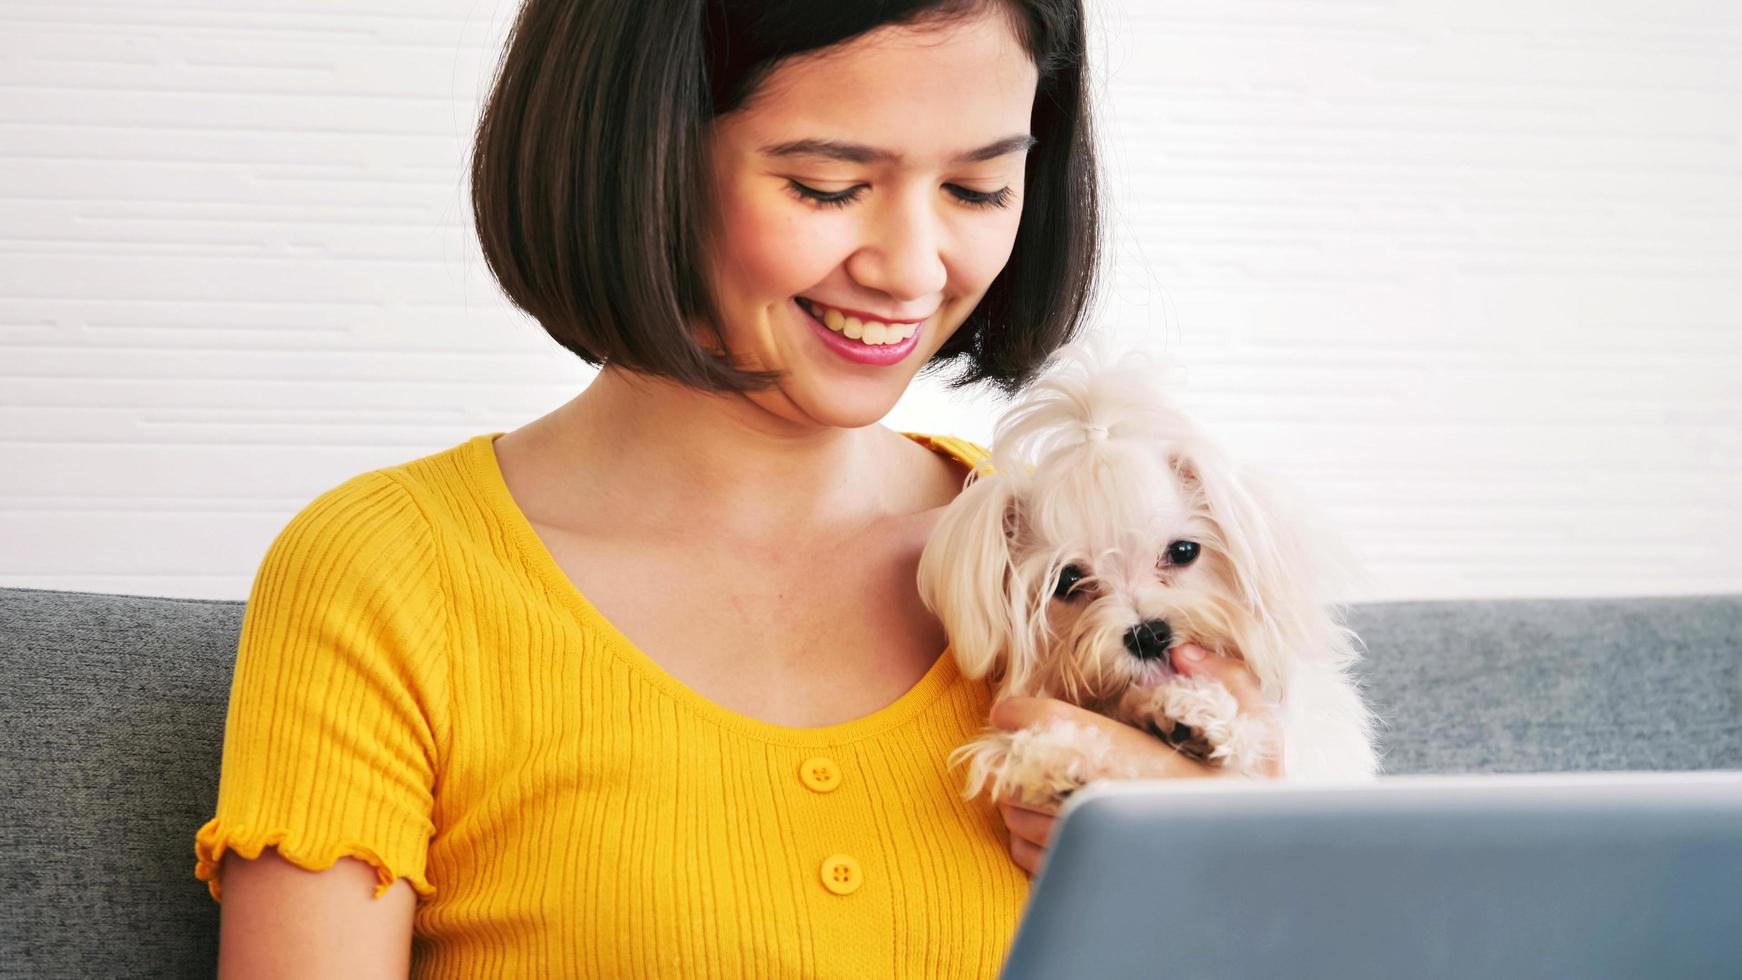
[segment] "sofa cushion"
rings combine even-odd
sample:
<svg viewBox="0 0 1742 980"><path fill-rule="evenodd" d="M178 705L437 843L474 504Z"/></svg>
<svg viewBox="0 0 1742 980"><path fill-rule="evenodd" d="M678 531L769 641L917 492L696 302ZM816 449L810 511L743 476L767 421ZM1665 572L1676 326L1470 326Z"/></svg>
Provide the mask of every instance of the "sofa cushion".
<svg viewBox="0 0 1742 980"><path fill-rule="evenodd" d="M1383 771L1393 774L1416 773L1634 770L1742 769L1742 596L1411 602L1364 605L1351 610L1350 623L1364 639L1368 652L1360 671L1375 709L1390 726L1380 735Z"/></svg>
<svg viewBox="0 0 1742 980"><path fill-rule="evenodd" d="M209 977L216 973L218 908L194 873L193 834L215 806L225 709L244 603L0 588L0 816L7 855L0 863L0 978Z"/></svg>

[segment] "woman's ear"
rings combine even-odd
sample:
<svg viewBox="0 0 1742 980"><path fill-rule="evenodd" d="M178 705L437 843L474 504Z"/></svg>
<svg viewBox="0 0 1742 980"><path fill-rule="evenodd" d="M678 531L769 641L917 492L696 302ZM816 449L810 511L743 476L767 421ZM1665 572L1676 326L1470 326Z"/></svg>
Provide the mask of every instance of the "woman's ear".
<svg viewBox="0 0 1742 980"><path fill-rule="evenodd" d="M990 675L995 683L1007 672L1012 648L1010 588L1015 577L1010 542L1014 527L1016 499L1009 479L989 474L978 475L945 509L922 551L918 568L918 589L923 603L942 621L963 674L975 680Z"/></svg>

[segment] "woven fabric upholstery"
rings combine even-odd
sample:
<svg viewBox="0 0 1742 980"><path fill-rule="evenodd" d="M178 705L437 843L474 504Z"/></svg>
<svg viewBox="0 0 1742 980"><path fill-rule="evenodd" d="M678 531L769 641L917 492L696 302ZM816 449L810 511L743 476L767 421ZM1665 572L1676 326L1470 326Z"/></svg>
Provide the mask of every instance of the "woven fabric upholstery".
<svg viewBox="0 0 1742 980"><path fill-rule="evenodd" d="M1380 737L1385 773L1410 773L1742 769L1742 596L1583 600L1519 600L1391 603L1356 607L1349 618L1369 649L1361 670L1371 703L1389 726Z"/></svg>

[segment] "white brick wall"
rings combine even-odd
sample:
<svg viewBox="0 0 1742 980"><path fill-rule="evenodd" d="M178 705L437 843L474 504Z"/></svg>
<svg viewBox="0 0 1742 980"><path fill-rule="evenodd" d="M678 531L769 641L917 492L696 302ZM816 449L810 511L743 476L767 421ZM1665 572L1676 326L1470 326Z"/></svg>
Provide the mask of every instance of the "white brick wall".
<svg viewBox="0 0 1742 980"><path fill-rule="evenodd" d="M1171 353L1188 374L1183 399L1246 457L1282 471L1344 531L1370 573L1360 598L1742 591L1742 193L1742 8L1719 2L1440 2L1098 0L1092 8L1113 222L1103 330ZM378 0L368 5L315 2L7 0L0 4L0 517L0 585L241 599L270 538L312 495L352 474L523 423L569 398L591 376L497 296L470 234L461 167L478 100L512 10L510 1ZM888 422L985 438L998 403L947 399L934 386L913 391Z"/></svg>

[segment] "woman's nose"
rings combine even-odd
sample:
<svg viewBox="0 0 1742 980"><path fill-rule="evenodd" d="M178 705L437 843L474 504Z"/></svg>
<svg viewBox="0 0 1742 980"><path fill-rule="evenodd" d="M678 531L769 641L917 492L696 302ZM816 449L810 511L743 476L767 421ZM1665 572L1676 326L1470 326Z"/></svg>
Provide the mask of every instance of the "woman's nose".
<svg viewBox="0 0 1742 980"><path fill-rule="evenodd" d="M847 270L862 285L883 292L902 304L917 304L941 294L947 281L948 271L942 254L945 238L940 219L931 205L909 194L881 209L871 228L869 240L852 256L856 263Z"/></svg>

